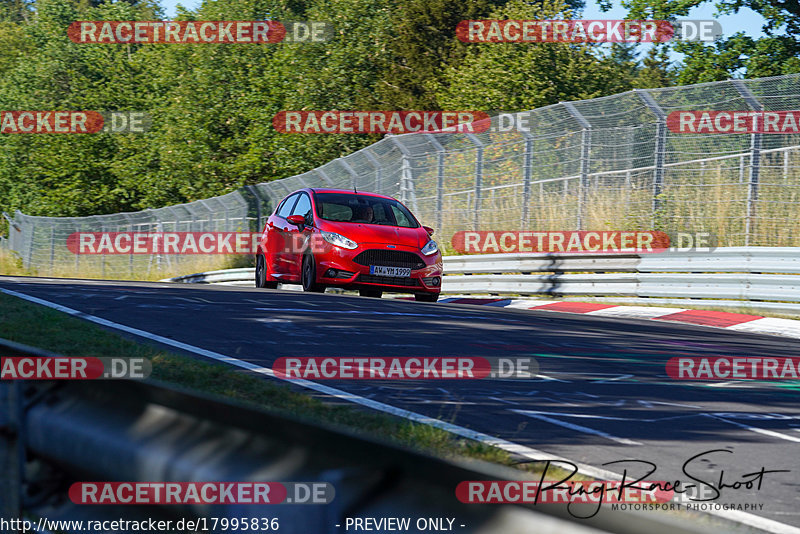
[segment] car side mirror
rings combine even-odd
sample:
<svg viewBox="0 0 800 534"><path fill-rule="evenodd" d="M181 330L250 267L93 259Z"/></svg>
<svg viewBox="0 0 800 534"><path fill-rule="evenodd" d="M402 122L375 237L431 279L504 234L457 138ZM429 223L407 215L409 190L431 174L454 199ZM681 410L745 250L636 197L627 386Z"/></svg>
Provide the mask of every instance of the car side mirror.
<svg viewBox="0 0 800 534"><path fill-rule="evenodd" d="M287 221L297 226L302 226L306 224L305 218L301 215L291 215L287 217Z"/></svg>
<svg viewBox="0 0 800 534"><path fill-rule="evenodd" d="M434 229L430 227L426 226L423 226L423 229L427 232L429 236L432 236L434 233Z"/></svg>

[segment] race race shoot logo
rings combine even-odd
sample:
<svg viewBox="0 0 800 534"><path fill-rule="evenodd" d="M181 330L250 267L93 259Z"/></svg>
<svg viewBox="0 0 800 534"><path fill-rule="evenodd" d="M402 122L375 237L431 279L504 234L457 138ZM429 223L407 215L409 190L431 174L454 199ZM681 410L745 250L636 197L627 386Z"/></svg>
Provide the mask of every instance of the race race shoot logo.
<svg viewBox="0 0 800 534"><path fill-rule="evenodd" d="M675 39L685 41L713 41L723 33L720 24L713 20L682 20L674 23L664 20L463 20L456 26L456 35L459 40L466 43L655 43L662 43Z"/></svg>
<svg viewBox="0 0 800 534"><path fill-rule="evenodd" d="M248 232L74 232L67 237L67 248L74 254L227 254L255 254L259 248L260 233Z"/></svg>
<svg viewBox="0 0 800 534"><path fill-rule="evenodd" d="M795 110L783 111L724 111L709 110L705 111L672 111L667 117L667 126L672 133L733 134L795 134L800 133L800 111Z"/></svg>
<svg viewBox="0 0 800 534"><path fill-rule="evenodd" d="M0 111L0 134L83 134L106 133L142 133L150 129L152 122L150 115L144 112L136 111Z"/></svg>
<svg viewBox="0 0 800 534"><path fill-rule="evenodd" d="M188 504L211 505L249 504L261 505L274 504L327 504L333 501L335 494L334 486L326 482L207 482L75 482L69 489L69 498L74 504L91 505L183 505Z"/></svg>
<svg viewBox="0 0 800 534"><path fill-rule="evenodd" d="M197 44L230 43L240 44L247 43L317 43L329 41L335 35L332 23L321 21L290 21L262 20L260 21L77 21L70 24L67 31L69 39L75 43L116 44L186 43Z"/></svg>
<svg viewBox="0 0 800 534"><path fill-rule="evenodd" d="M276 360L272 369L277 377L288 379L355 379L420 380L506 378L532 379L538 375L538 363L535 359L526 357L512 358L457 357L281 357Z"/></svg>
<svg viewBox="0 0 800 534"><path fill-rule="evenodd" d="M330 111L280 111L273 118L273 128L282 133L372 134L400 134L420 132L433 133L480 133L488 130L492 124L488 113L471 111Z"/></svg>
<svg viewBox="0 0 800 534"><path fill-rule="evenodd" d="M800 357L674 357L669 359L666 365L667 374L673 379L682 380L721 380L725 381L734 380L796 380L800 378Z"/></svg>
<svg viewBox="0 0 800 534"><path fill-rule="evenodd" d="M32 357L2 357L0 364L0 379L5 380L81 380L104 379L143 379L149 377L152 371L152 364L147 358L80 357Z"/></svg>

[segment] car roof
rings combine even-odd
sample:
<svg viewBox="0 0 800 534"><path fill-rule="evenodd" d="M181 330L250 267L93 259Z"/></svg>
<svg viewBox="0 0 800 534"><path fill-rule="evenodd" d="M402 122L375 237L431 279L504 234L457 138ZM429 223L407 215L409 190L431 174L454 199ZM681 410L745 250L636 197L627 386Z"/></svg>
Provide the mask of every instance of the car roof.
<svg viewBox="0 0 800 534"><path fill-rule="evenodd" d="M347 189L314 188L309 188L309 191L316 193L335 193L342 194L374 196L375 197L388 199L395 200L393 197L376 193L365 191L355 191Z"/></svg>

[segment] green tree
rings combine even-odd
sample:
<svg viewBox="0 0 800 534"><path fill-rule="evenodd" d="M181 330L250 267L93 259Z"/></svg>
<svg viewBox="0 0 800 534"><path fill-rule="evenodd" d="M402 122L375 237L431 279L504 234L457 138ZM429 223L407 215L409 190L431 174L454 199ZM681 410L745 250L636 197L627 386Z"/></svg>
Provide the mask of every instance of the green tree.
<svg viewBox="0 0 800 534"><path fill-rule="evenodd" d="M591 44L539 43L523 44L509 43L487 44L472 44L461 64L447 66L444 74L446 82L440 89L438 100L444 107L464 109L501 110L527 110L567 100L575 100L607 95L630 89L625 80L624 67L599 57L596 46ZM545 0L541 5L515 0L493 13L491 18L540 19L569 18L571 13L563 2Z"/></svg>

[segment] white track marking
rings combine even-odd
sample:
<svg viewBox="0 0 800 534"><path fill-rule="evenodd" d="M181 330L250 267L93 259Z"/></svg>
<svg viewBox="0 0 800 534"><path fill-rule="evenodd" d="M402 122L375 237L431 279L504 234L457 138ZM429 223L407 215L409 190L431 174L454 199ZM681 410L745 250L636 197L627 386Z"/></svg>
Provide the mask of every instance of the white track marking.
<svg viewBox="0 0 800 534"><path fill-rule="evenodd" d="M282 380L386 413L444 430L459 436L486 444L529 459L543 461L551 460L571 463L577 467L579 473L602 480L621 480L621 475L604 469L581 463L572 462L565 458L446 422L324 385L305 380L288 380L275 376L271 369L263 367L218 353L104 319L52 302L11 290L0 287L0 292L57 310L97 324L133 334L235 366L253 371L274 378ZM736 511L712 510L705 513L754 527L775 534L800 534L800 529L792 526L745 512Z"/></svg>
<svg viewBox="0 0 800 534"><path fill-rule="evenodd" d="M780 433L773 431L750 426L721 417L709 414L703 414L714 419L725 422L738 427L757 433L792 442L800 443L800 438Z"/></svg>
<svg viewBox="0 0 800 534"><path fill-rule="evenodd" d="M599 436L624 445L643 445L642 443L624 438L618 437L605 432L563 421L542 415L536 411L518 410L515 409L510 411L529 417L537 419L559 426L583 433ZM612 419L599 416L594 417L606 419Z"/></svg>

